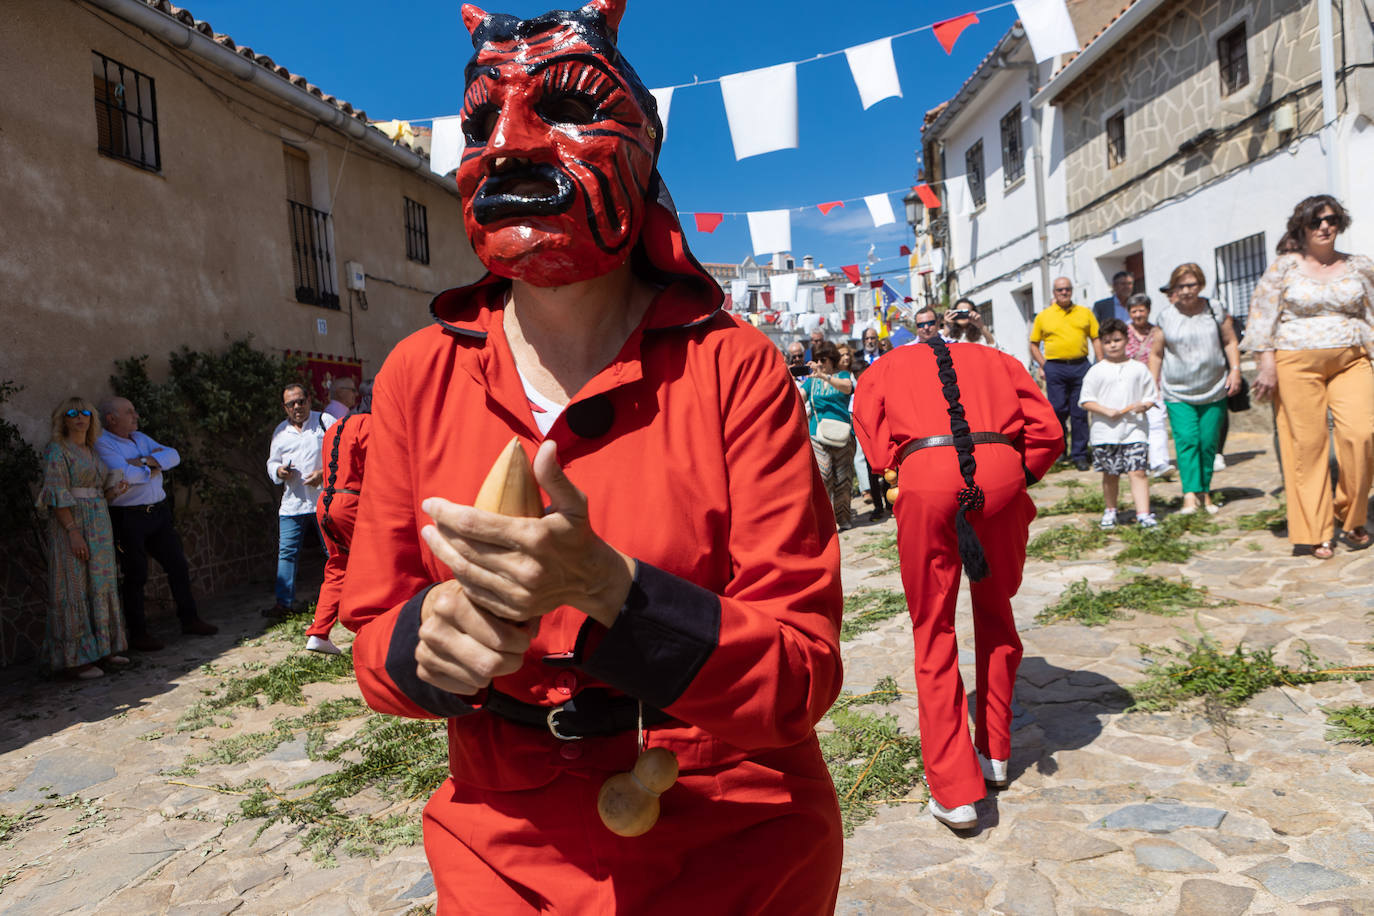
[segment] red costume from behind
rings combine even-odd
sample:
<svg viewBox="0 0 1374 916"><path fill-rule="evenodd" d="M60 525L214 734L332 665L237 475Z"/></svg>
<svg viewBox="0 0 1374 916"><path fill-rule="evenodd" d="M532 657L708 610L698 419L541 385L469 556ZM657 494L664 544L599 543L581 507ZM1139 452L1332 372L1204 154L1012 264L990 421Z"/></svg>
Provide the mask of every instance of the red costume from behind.
<svg viewBox="0 0 1374 916"><path fill-rule="evenodd" d="M933 797L948 809L982 799L986 791L974 748L992 759L1006 760L1010 753L1010 704L1021 648L1010 603L1021 582L1028 528L1036 510L1025 489L1048 470L1063 449L1062 432L1052 408L1020 363L998 350L978 344L957 343L948 346L970 431L1005 434L1011 445L996 442L974 445L975 481L984 493L984 507L967 515L986 555L989 575L971 584L976 652L976 725L973 743L969 742L965 693L958 666L958 644L953 625L961 568L955 528L956 496L965 486L955 448L947 445L914 450L901 463L894 506L902 580L913 623L919 723L926 777ZM856 435L872 468L896 468L904 445L926 437L951 435L951 420L931 345L913 344L894 349L860 376L853 413Z"/></svg>
<svg viewBox="0 0 1374 916"><path fill-rule="evenodd" d="M361 491L371 420L369 413L350 414L332 425L322 440L322 462L325 475L322 497L317 501L316 515L328 552L314 619L305 634L327 640L337 619L345 574L347 569Z"/></svg>

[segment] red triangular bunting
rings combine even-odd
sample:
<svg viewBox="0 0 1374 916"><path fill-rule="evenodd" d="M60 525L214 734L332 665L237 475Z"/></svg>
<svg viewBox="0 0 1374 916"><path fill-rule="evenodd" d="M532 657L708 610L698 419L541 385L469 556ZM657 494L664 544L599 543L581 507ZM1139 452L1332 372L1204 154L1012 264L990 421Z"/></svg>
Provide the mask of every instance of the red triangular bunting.
<svg viewBox="0 0 1374 916"><path fill-rule="evenodd" d="M831 202L818 204L817 207L823 215L827 215L832 209L845 207L843 201L833 201Z"/></svg>
<svg viewBox="0 0 1374 916"><path fill-rule="evenodd" d="M908 296L903 298L904 303L910 303L914 301L912 297Z"/></svg>
<svg viewBox="0 0 1374 916"><path fill-rule="evenodd" d="M884 280L871 280L870 283L870 289L880 289L884 284Z"/></svg>
<svg viewBox="0 0 1374 916"><path fill-rule="evenodd" d="M824 300L826 304L834 304L835 300L835 287L830 285L823 286Z"/></svg>
<svg viewBox="0 0 1374 916"><path fill-rule="evenodd" d="M861 275L858 265L841 266L841 270L851 283L857 285L861 282Z"/></svg>
<svg viewBox="0 0 1374 916"><path fill-rule="evenodd" d="M937 23L932 28L933 33L947 54L951 54L954 46L962 32L968 27L980 21L975 13L967 13L967 14Z"/></svg>
<svg viewBox="0 0 1374 916"><path fill-rule="evenodd" d="M696 213L695 216L696 227L699 232L710 234L720 225L723 220L723 214L719 213Z"/></svg>
<svg viewBox="0 0 1374 916"><path fill-rule="evenodd" d="M933 188L926 184L914 185L914 189L924 206L928 209L937 209L941 206L940 201Z"/></svg>
<svg viewBox="0 0 1374 916"><path fill-rule="evenodd" d="M910 247L906 245L901 245L898 253L902 256L909 256L911 253Z"/></svg>
<svg viewBox="0 0 1374 916"><path fill-rule="evenodd" d="M771 308L771 291L760 291L759 296L764 308Z"/></svg>

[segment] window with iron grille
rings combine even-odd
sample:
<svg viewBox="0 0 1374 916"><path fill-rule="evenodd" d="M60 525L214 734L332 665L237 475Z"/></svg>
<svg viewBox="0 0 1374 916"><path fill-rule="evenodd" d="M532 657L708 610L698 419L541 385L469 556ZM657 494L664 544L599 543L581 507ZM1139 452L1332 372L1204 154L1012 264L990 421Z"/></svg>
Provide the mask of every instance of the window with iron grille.
<svg viewBox="0 0 1374 916"><path fill-rule="evenodd" d="M966 175L969 189L975 207L983 206L986 199L986 193L984 175L983 144L979 139L966 153Z"/></svg>
<svg viewBox="0 0 1374 916"><path fill-rule="evenodd" d="M335 268L332 254L333 242L329 214L314 208L309 156L305 151L288 145L283 147L291 238L295 297L298 302L338 310L340 306L335 277Z"/></svg>
<svg viewBox="0 0 1374 916"><path fill-rule="evenodd" d="M150 77L92 50L95 110L99 153L151 171L160 171L161 164L154 81Z"/></svg>
<svg viewBox="0 0 1374 916"><path fill-rule="evenodd" d="M408 198L404 198L406 242L407 258L422 264L429 264L429 243L427 223L427 210L425 206Z"/></svg>
<svg viewBox="0 0 1374 916"><path fill-rule="evenodd" d="M1004 186L1008 186L1024 177L1024 152L1022 140L1021 107L1019 102L1010 112L1001 119L1001 137Z"/></svg>
<svg viewBox="0 0 1374 916"><path fill-rule="evenodd" d="M1107 158L1108 169L1113 168L1125 162L1127 151L1125 117L1124 111L1120 111L1108 118L1106 122Z"/></svg>
<svg viewBox="0 0 1374 916"><path fill-rule="evenodd" d="M1221 83L1221 93L1223 97L1228 96L1249 84L1248 59L1245 23L1242 23L1218 39L1217 44L1217 54Z"/></svg>
<svg viewBox="0 0 1374 916"><path fill-rule="evenodd" d="M1267 266L1265 234L1261 232L1215 249L1216 279L1215 296L1226 306L1229 313L1238 318L1247 318L1254 291Z"/></svg>

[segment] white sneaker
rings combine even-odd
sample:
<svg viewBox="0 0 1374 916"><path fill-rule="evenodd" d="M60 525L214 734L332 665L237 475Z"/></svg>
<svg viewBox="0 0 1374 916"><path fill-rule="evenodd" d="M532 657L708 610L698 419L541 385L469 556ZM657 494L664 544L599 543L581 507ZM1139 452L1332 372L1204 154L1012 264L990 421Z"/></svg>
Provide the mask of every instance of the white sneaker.
<svg viewBox="0 0 1374 916"><path fill-rule="evenodd" d="M951 809L943 807L938 801L931 797L928 805L928 809L934 818L952 829L959 830L966 830L977 826L978 820L977 812L972 804L964 804Z"/></svg>
<svg viewBox="0 0 1374 916"><path fill-rule="evenodd" d="M1149 473L1152 478L1158 478L1165 477L1174 471L1173 466L1167 463L1151 469Z"/></svg>
<svg viewBox="0 0 1374 916"><path fill-rule="evenodd" d="M984 780L988 784L996 788L1005 788L1009 785L1008 768L1009 761L1005 759L1000 760L987 758L980 752L976 752Z"/></svg>
<svg viewBox="0 0 1374 916"><path fill-rule="evenodd" d="M1116 525L1116 521L1117 509L1109 508L1104 510L1099 526L1101 529L1108 530L1113 529Z"/></svg>
<svg viewBox="0 0 1374 916"><path fill-rule="evenodd" d="M321 638L313 635L309 637L305 646L306 650L311 651L334 655L341 654L341 650L327 638Z"/></svg>
<svg viewBox="0 0 1374 916"><path fill-rule="evenodd" d="M1224 456L1220 453L1215 455L1213 466L1213 471L1220 471L1226 469L1227 465Z"/></svg>
<svg viewBox="0 0 1374 916"><path fill-rule="evenodd" d="M1153 528L1158 526L1158 522L1156 516L1152 513L1146 513L1148 514L1138 515L1136 521L1137 526L1141 528Z"/></svg>

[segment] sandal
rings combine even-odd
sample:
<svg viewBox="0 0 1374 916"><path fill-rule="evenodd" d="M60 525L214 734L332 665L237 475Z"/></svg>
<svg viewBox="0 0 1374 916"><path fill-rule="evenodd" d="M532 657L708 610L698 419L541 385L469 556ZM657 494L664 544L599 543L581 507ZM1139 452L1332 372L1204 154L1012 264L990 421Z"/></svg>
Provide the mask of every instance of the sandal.
<svg viewBox="0 0 1374 916"><path fill-rule="evenodd" d="M1334 555L1334 545L1328 541L1317 544L1294 544L1292 550L1292 556L1312 556L1321 560L1331 559Z"/></svg>
<svg viewBox="0 0 1374 916"><path fill-rule="evenodd" d="M1361 525L1360 527L1347 531L1338 529L1336 537L1352 551L1364 550L1374 544L1374 537Z"/></svg>

